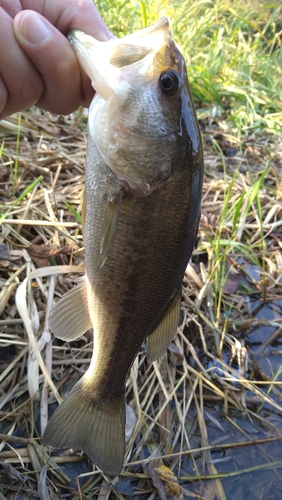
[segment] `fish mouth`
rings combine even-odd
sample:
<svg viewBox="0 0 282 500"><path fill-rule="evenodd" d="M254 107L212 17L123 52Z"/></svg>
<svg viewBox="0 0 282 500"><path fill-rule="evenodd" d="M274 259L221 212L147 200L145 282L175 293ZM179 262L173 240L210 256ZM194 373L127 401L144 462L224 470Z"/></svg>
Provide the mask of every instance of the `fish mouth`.
<svg viewBox="0 0 282 500"><path fill-rule="evenodd" d="M156 23L149 27L128 35L120 40L116 39L111 39L106 42L101 42L79 30L75 29L68 33L68 39L73 47L81 65L86 73L90 78L95 91L103 98L107 100L113 95L120 84L124 86L129 85L123 77L123 73L122 68L124 68L128 78L128 68L133 65L136 72L136 65L141 65L138 69L139 74L143 77L151 72L152 62L156 54L164 45L167 41L169 34L169 21L167 17L163 17Z"/></svg>

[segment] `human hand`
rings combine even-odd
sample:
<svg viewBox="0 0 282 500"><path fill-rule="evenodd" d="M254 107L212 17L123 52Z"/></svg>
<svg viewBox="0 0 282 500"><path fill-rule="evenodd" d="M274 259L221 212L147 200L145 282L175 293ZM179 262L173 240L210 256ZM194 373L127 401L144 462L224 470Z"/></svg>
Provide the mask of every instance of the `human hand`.
<svg viewBox="0 0 282 500"><path fill-rule="evenodd" d="M69 114L80 106L88 106L93 96L94 92L89 79L80 67L74 52L66 37L67 33L72 29L77 28L104 42L113 36L103 21L96 7L91 0L0 0L0 119L17 111L26 109L36 104L40 108L58 114Z"/></svg>

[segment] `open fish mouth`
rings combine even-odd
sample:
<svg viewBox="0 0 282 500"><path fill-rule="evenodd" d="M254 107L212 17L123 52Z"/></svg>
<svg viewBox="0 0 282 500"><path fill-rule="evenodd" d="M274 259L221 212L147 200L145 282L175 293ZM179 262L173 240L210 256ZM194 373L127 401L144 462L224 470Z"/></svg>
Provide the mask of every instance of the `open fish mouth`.
<svg viewBox="0 0 282 500"><path fill-rule="evenodd" d="M163 17L158 22L151 26L135 33L132 33L120 40L112 39L105 42L101 42L79 30L74 29L68 34L68 38L78 56L80 63L91 79L93 86L98 94L106 100L110 97L121 84L126 85L126 78L124 78L120 68L129 67L141 63L138 73L143 78L150 79L151 75L150 68L153 68L153 62L154 56L164 44L168 32L169 22L167 18ZM146 64L143 62L147 58Z"/></svg>

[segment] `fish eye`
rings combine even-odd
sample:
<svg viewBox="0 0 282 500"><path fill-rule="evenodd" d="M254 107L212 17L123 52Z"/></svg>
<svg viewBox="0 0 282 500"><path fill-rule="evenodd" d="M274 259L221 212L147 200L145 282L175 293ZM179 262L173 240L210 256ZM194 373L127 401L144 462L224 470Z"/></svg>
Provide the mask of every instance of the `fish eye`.
<svg viewBox="0 0 282 500"><path fill-rule="evenodd" d="M160 89L163 94L167 96L174 96L178 92L180 85L180 77L178 73L176 71L172 70L167 70L160 75L159 83Z"/></svg>

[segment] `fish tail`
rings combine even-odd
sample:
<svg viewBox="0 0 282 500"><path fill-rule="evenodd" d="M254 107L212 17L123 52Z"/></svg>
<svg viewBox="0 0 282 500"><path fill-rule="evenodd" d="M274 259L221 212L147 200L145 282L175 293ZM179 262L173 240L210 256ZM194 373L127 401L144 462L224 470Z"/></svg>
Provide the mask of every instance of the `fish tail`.
<svg viewBox="0 0 282 500"><path fill-rule="evenodd" d="M52 416L43 436L43 444L55 448L71 448L85 451L95 464L107 474L116 476L120 473L123 465L125 448L125 401L124 392L114 399L108 400L95 399L83 377L73 388L67 397Z"/></svg>

